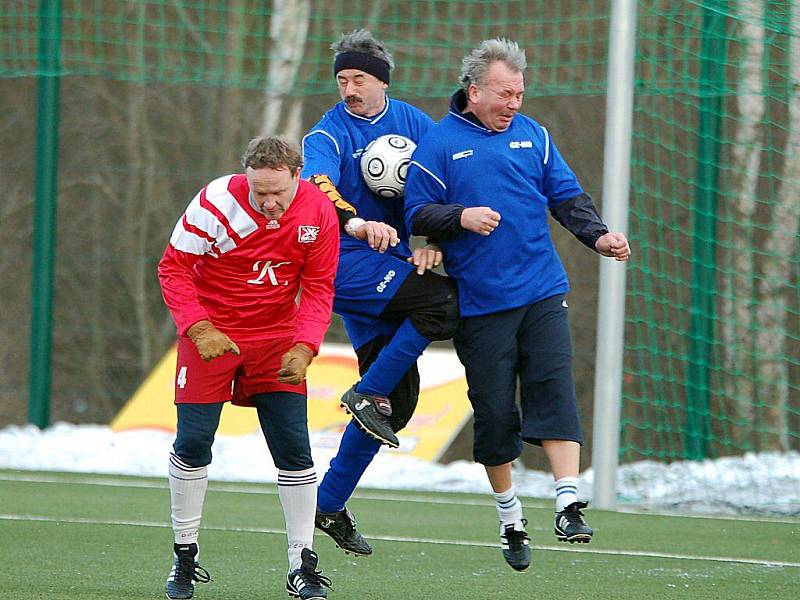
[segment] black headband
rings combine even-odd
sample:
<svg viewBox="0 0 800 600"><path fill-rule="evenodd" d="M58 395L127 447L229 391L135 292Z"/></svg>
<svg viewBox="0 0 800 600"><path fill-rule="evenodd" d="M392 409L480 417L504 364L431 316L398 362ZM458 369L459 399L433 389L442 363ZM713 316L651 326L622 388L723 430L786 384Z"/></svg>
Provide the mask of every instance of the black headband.
<svg viewBox="0 0 800 600"><path fill-rule="evenodd" d="M358 69L374 76L381 81L387 84L390 82L390 68L387 62L375 56L361 52L349 51L340 54L336 56L333 69L335 77L342 69Z"/></svg>

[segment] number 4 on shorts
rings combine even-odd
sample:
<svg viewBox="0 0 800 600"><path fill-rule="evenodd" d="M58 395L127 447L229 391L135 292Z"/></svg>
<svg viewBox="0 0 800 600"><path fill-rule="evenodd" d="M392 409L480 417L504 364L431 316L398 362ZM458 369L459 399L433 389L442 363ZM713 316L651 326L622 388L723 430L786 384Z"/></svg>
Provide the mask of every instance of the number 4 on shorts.
<svg viewBox="0 0 800 600"><path fill-rule="evenodd" d="M179 371L177 376L176 383L177 387L182 389L185 388L187 380L187 374L188 366L182 366Z"/></svg>

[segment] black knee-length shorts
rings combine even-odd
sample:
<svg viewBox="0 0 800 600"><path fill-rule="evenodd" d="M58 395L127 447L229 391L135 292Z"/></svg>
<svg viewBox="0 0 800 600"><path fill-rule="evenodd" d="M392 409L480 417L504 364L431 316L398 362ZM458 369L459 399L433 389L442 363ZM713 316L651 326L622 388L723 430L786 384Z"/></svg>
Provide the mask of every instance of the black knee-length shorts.
<svg viewBox="0 0 800 600"><path fill-rule="evenodd" d="M568 310L564 294L559 294L519 308L492 314L463 318L454 341L459 358L465 367L469 390L469 398L475 414L473 455L476 462L491 466L507 463L521 455L523 441L541 446L541 440L568 440L583 443L577 407L572 368L573 353L568 323ZM516 401L517 381L520 385L520 407Z"/></svg>

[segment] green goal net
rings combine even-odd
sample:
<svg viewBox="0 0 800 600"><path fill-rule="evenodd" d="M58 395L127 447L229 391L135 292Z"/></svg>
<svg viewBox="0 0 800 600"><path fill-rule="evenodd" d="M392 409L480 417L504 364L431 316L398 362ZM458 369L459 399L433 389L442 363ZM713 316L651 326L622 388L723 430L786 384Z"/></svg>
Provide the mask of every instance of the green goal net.
<svg viewBox="0 0 800 600"><path fill-rule="evenodd" d="M800 7L777 1L642 2L638 25L630 230L635 239L636 255L629 272L622 447L624 457L666 459L711 457L760 450L797 450L800 440L800 354L798 226L800 195Z"/></svg>
<svg viewBox="0 0 800 600"><path fill-rule="evenodd" d="M0 0L0 141L3 151L0 227L3 321L0 358L7 367L0 377L0 423L21 421L27 391L30 255L34 178L53 165L34 166L39 77L60 77L55 323L54 327L53 419L107 422L173 340L174 330L159 293L154 269L177 215L200 186L215 176L235 170L240 149L259 130L299 137L336 99L329 45L343 32L366 26L388 45L397 62L390 92L441 118L456 84L461 57L482 39L502 35L519 41L528 53L526 112L546 124L588 191L601 202L603 129L608 58L610 0L447 1L315 0L163 0L28 2ZM629 233L635 254L628 271L621 456L623 460L700 458L800 447L800 297L798 247L800 96L799 6L787 0L656 0L638 3ZM571 305L578 389L585 428L590 435L598 260L557 227L553 231L573 284ZM328 339L345 341L343 329L335 323Z"/></svg>

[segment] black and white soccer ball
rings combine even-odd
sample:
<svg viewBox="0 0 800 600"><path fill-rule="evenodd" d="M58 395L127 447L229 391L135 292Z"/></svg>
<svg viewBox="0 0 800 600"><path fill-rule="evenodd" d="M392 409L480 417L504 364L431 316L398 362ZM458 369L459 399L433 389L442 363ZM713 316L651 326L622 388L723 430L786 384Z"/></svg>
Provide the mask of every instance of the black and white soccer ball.
<svg viewBox="0 0 800 600"><path fill-rule="evenodd" d="M362 154L360 163L362 176L365 182L372 192L381 197L392 199L403 197L407 173L411 157L416 147L415 143L406 137L395 134L380 136L369 143Z"/></svg>

